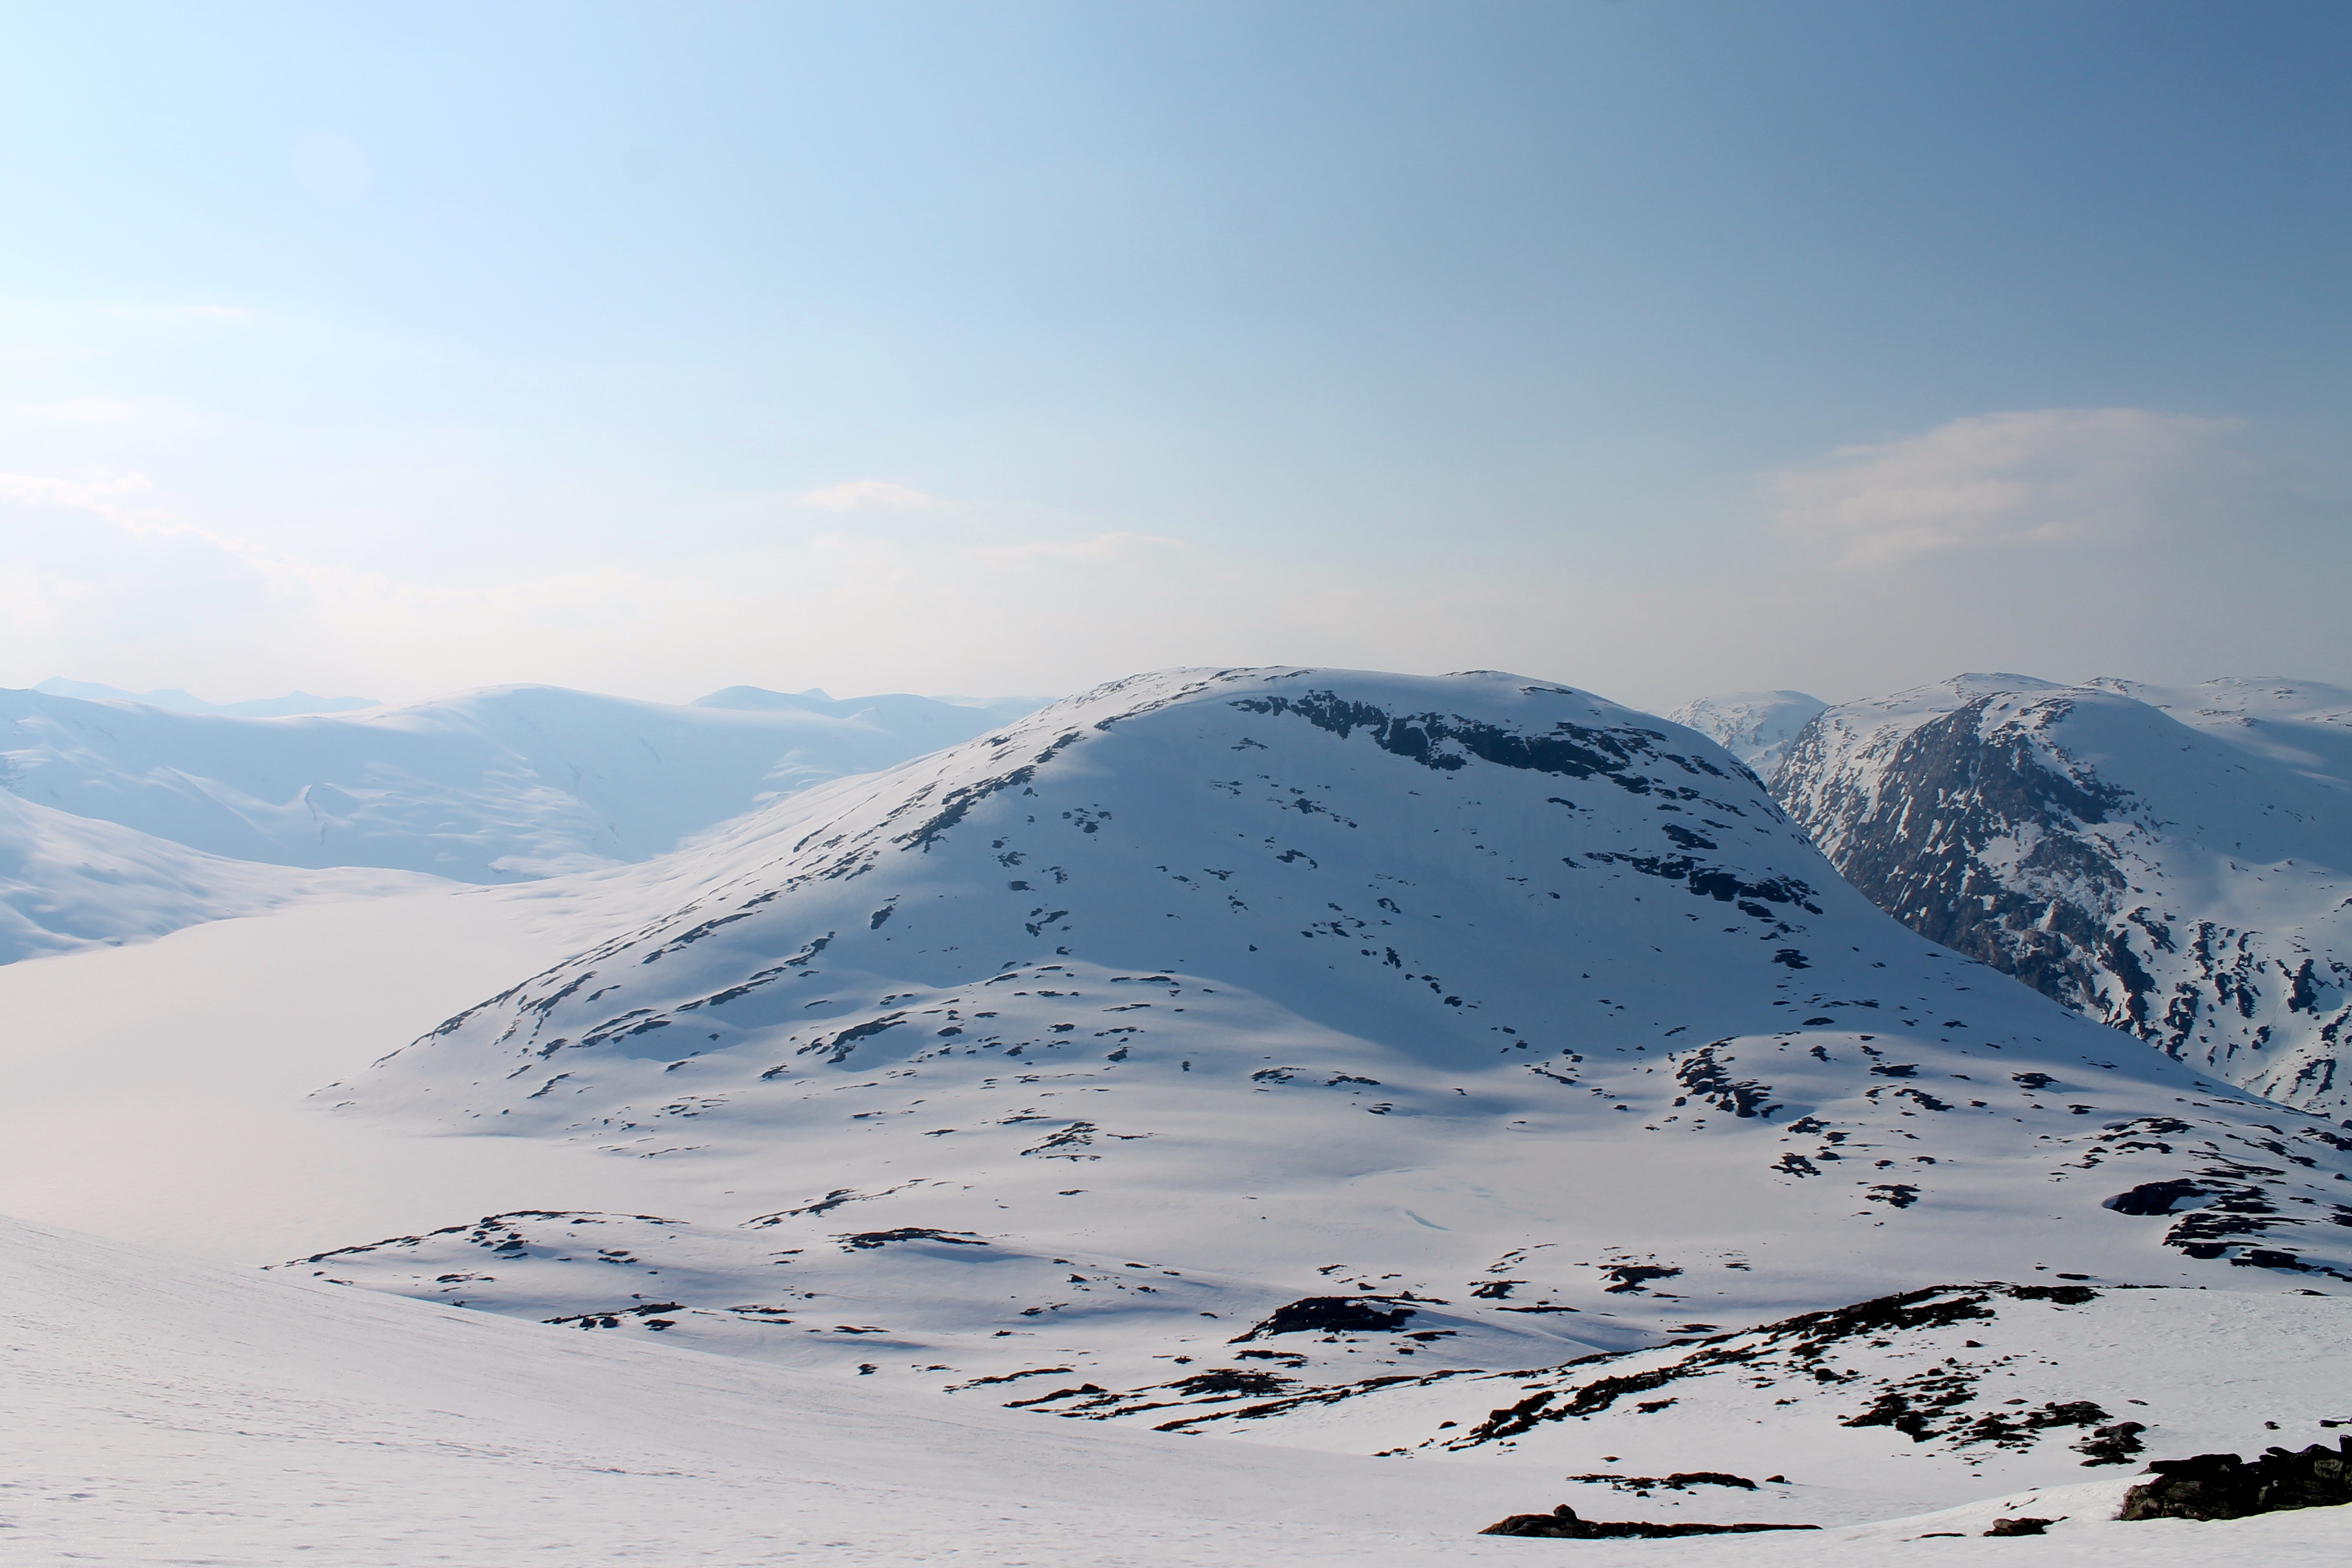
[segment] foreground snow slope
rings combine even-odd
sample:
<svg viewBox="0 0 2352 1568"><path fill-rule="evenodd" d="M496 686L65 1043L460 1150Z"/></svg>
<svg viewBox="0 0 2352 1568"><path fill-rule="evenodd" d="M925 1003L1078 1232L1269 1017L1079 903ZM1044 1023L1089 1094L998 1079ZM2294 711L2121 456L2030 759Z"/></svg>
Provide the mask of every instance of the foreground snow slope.
<svg viewBox="0 0 2352 1568"><path fill-rule="evenodd" d="M2306 682L2234 679L2174 692L2112 679L2070 688L2016 675L1972 675L1825 712L1795 742L1773 784L1780 799L1851 882L1916 931L2007 970L2059 1001L2136 1036L2167 1054L2283 1101L2336 1118L2352 1114L2352 692Z"/></svg>
<svg viewBox="0 0 2352 1568"><path fill-rule="evenodd" d="M1744 769L1696 734L1574 690L1489 673L1430 680L1349 671L1164 673L1113 685L893 773L815 789L614 883L667 875L685 896L532 973L318 1096L360 1138L401 1129L569 1157L642 1195L626 1206L552 1180L493 1210L416 1209L400 1231L323 1238L291 1270L627 1337L662 1339L1111 1422L1159 1426L1312 1394L1245 1427L1272 1440L1425 1453L1498 1405L1475 1373L1550 1367L1955 1280L2095 1285L2170 1285L2273 1298L2352 1278L2352 1139L2189 1071L1900 929L1839 880ZM1765 1405L1737 1424L1818 1422L1868 1447L1882 1498L1956 1502L1994 1473L2025 1485L2076 1474L2101 1427L2178 1424L2203 1341L2157 1333L2142 1389L2083 1378L2033 1386L2015 1445L1937 1441L1864 1416L1911 1373L1896 1343L1851 1346L1832 1403ZM1622 1426L1671 1427L1641 1400L1531 1437L1581 1469L1631 1450ZM1399 1426L1360 1391L1447 1374ZM1983 1415L2014 1367L1985 1365L1937 1419Z"/></svg>
<svg viewBox="0 0 2352 1568"><path fill-rule="evenodd" d="M1055 1422L647 1343L560 1333L427 1305L193 1266L72 1232L0 1219L0 1339L13 1418L0 1428L0 1521L11 1563L421 1564L772 1563L1147 1565L1517 1563L1560 1548L1471 1533L1500 1514L1546 1507L1564 1491L1548 1466L1392 1462ZM1716 1520L1819 1517L1830 1529L1781 1535L1576 1544L1580 1563L1874 1568L1891 1561L2199 1568L2219 1557L2290 1568L2338 1562L2352 1538L2340 1509L2217 1524L2108 1522L2126 1479L1990 1495L1930 1517L1843 1524L1853 1500L1830 1484L1728 1492ZM1982 1540L1991 1519L2028 1512L2063 1521L2041 1538ZM1660 1500L1620 1497L1583 1510L1591 1517L1658 1517Z"/></svg>
<svg viewBox="0 0 2352 1568"><path fill-rule="evenodd" d="M0 790L0 965L26 958L151 939L189 925L261 912L298 902L413 893L439 885L439 879L413 873L360 868L302 870L222 858L115 825L52 810Z"/></svg>
<svg viewBox="0 0 2352 1568"><path fill-rule="evenodd" d="M369 866L419 871L470 882L504 882L642 859L765 802L835 777L882 768L979 732L998 721L994 711L902 696L845 702L734 689L710 706L639 702L549 687L514 686L350 714L258 719L186 713L22 691L0 691L0 784L28 801L229 858L300 867Z"/></svg>

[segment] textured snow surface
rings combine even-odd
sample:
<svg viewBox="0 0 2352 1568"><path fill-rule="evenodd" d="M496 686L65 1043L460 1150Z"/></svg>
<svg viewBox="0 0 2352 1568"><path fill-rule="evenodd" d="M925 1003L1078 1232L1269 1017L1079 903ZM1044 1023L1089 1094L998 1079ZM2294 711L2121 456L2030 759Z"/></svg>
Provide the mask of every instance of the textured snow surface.
<svg viewBox="0 0 2352 1568"><path fill-rule="evenodd" d="M153 938L194 923L254 914L308 900L378 897L433 888L440 879L411 873L362 868L301 870L217 858L112 824L52 810L0 790L0 965L26 958Z"/></svg>
<svg viewBox="0 0 2352 1568"><path fill-rule="evenodd" d="M2284 1102L2341 1118L2352 1111L2347 1031L2352 1028L2352 692L2308 682L2238 678L2177 691L2106 679L2071 689L2023 677L1975 675L1824 712L1797 741L1773 783L1777 795L1849 879L1916 931L2010 971L2052 996L2176 1057Z"/></svg>
<svg viewBox="0 0 2352 1568"><path fill-rule="evenodd" d="M1396 1462L1065 1423L652 1344L555 1332L437 1307L201 1267L51 1226L0 1220L0 1344L12 1417L0 1430L0 1529L11 1563L646 1564L760 1563L1134 1564L1520 1563L1562 1547L1473 1534L1494 1518L1574 1497L1588 1517L1670 1517L1677 1498L1566 1484L1544 1463ZM1728 1489L1676 1516L1819 1521L1830 1528L1783 1536L1576 1544L1578 1563L1871 1565L1899 1562L2186 1565L2227 1559L2293 1567L2340 1561L2351 1534L2341 1509L2215 1524L2111 1522L2126 1478L1999 1493L1923 1517L1854 1523L1855 1494L1805 1477L1816 1452L1800 1439L1780 1451L1792 1484ZM2026 1513L2062 1521L2042 1538L1983 1541L1990 1520Z"/></svg>
<svg viewBox="0 0 2352 1568"><path fill-rule="evenodd" d="M0 786L34 804L122 826L220 857L298 867L373 866L494 884L640 860L768 801L827 780L887 766L975 734L1002 719L1002 710L902 696L841 700L738 688L685 706L635 701L547 687L492 688L404 707L342 714L259 719L177 712L131 703L0 690Z"/></svg>
<svg viewBox="0 0 2352 1568"><path fill-rule="evenodd" d="M1790 742L1829 705L1805 693L1789 690L1729 692L1697 700L1673 710L1666 718L1708 736L1766 781L1771 780Z"/></svg>

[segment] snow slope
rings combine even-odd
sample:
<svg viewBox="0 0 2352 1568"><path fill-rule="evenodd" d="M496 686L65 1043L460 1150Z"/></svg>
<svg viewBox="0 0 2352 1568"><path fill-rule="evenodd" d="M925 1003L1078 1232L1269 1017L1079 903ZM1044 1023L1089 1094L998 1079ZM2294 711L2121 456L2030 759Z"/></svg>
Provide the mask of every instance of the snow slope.
<svg viewBox="0 0 2352 1568"><path fill-rule="evenodd" d="M2107 679L2072 689L2021 676L1972 675L1824 712L1794 744L1773 784L1779 798L1849 880L1916 932L2002 968L2058 1000L2183 1060L2286 1103L2342 1119L2352 1113L2346 1029L2352 1026L2352 691L2278 680L2221 680L2178 693Z"/></svg>
<svg viewBox="0 0 2352 1568"><path fill-rule="evenodd" d="M2352 689L2281 677L2224 677L2187 688L2165 688L2114 678L2098 678L2085 683L2147 703L2206 733L2317 779L2352 787Z"/></svg>
<svg viewBox="0 0 2352 1568"><path fill-rule="evenodd" d="M1471 1533L1500 1514L1545 1507L1569 1489L1540 1462L1396 1462L1033 1419L993 1407L590 1334L560 1333L434 1306L205 1268L44 1226L0 1220L0 1321L12 1419L0 1428L0 1521L12 1563L458 1563L673 1564L693 1562L1141 1565L1517 1563L1555 1548ZM1937 1516L1846 1524L1853 1499L1832 1484L1726 1491L1715 1520L1814 1517L1831 1529L1779 1535L1578 1544L1576 1559L1606 1568L1658 1563L1866 1568L1934 1550L1937 1561L2190 1568L2221 1557L2297 1568L2341 1560L2347 1510L2318 1510L2215 1525L2110 1522L2122 1478L1979 1497ZM2063 1521L2041 1538L1980 1540L1992 1518L2030 1512ZM1588 1517L1659 1517L1674 1504L1601 1491ZM1929 1532L1960 1535L1928 1549L1907 1545Z"/></svg>
<svg viewBox="0 0 2352 1568"><path fill-rule="evenodd" d="M114 825L47 808L0 790L0 963L149 939L196 923L250 915L306 900L379 897L424 890L440 880L413 873L368 869L298 870L217 858Z"/></svg>
<svg viewBox="0 0 2352 1568"><path fill-rule="evenodd" d="M1666 718L1706 735L1750 768L1761 780L1770 781L1790 743L1828 704L1805 693L1788 690L1730 692L1696 700L1672 710Z"/></svg>
<svg viewBox="0 0 2352 1568"><path fill-rule="evenodd" d="M836 702L806 694L769 703L681 706L633 701L548 687L491 688L415 705L341 715L247 719L0 690L0 785L36 805L120 825L220 857L295 867L377 866L479 883L510 881L643 859L764 802L830 779L880 768L980 732L996 721L994 711L899 696Z"/></svg>
<svg viewBox="0 0 2352 1568"><path fill-rule="evenodd" d="M319 1093L355 1138L436 1134L441 1144L531 1145L602 1174L549 1182L496 1209L428 1212L385 1234L338 1237L289 1262L289 1271L565 1325L590 1337L657 1338L884 1384L961 1392L1109 1424L1159 1426L1271 1399L1299 1402L1246 1428L1275 1440L1413 1452L1496 1406L1475 1378L1700 1337L1955 1280L2090 1281L2102 1301L2257 1296L2310 1313L2297 1291L2352 1278L2352 1143L2324 1121L2238 1093L1896 927L1834 875L1746 771L1699 735L1587 695L1492 672L1440 679L1313 670L1173 671L1114 684L935 756L792 797L665 861L607 876L667 877L681 896L650 918L616 919L571 956ZM2053 1486L2082 1468L2077 1444L2130 1417L2125 1399L2190 1388L2210 1338L2170 1331L2134 1342L2143 1387L2034 1384L2015 1447L1928 1442L1863 1415L1913 1371L1894 1342L1843 1346L1839 1399L1806 1417L1885 1457L1870 1495L1926 1508L2009 1483ZM1465 1403L1404 1434L1386 1417L1359 1425L1363 1388L1444 1375ZM1585 1469L1657 1413L1626 1402L1566 1430ZM1952 1403L1973 1419L2007 1366L1975 1373ZM2172 1395L2166 1430L2200 1431Z"/></svg>

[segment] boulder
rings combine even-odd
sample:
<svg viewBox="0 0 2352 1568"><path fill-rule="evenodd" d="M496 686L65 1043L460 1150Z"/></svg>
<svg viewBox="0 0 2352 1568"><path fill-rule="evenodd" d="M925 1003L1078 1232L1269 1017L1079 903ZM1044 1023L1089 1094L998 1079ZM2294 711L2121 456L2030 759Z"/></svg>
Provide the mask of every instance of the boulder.
<svg viewBox="0 0 2352 1568"><path fill-rule="evenodd" d="M2021 1516L2013 1518L1997 1519L1983 1534L1989 1537L2005 1537L2045 1534L2050 1525L2059 1521Z"/></svg>

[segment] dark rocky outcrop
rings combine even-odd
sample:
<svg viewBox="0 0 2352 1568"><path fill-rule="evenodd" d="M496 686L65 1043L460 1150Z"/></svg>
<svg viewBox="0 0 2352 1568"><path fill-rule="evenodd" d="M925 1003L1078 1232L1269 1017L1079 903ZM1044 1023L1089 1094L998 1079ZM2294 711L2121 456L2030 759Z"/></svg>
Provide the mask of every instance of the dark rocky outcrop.
<svg viewBox="0 0 2352 1568"><path fill-rule="evenodd" d="M1380 1332L1398 1329L1415 1313L1412 1307L1391 1307L1382 1298L1311 1297L1286 1304L1230 1342L1241 1343L1265 1337L1298 1332L1338 1333Z"/></svg>
<svg viewBox="0 0 2352 1568"><path fill-rule="evenodd" d="M2277 1510L2352 1504L2352 1437L2344 1437L2335 1450L2315 1443L2298 1453L2274 1446L2249 1464L2235 1454L2206 1454L2185 1459L2152 1461L2147 1469L2156 1477L2127 1492L2118 1518L2125 1521L2171 1518L2208 1521L2232 1519Z"/></svg>
<svg viewBox="0 0 2352 1568"><path fill-rule="evenodd" d="M2045 1534L2049 1526L2061 1521L2025 1516L1995 1520L1988 1530L1983 1532L1987 1537L2006 1537Z"/></svg>
<svg viewBox="0 0 2352 1568"><path fill-rule="evenodd" d="M1604 1521L1580 1520L1568 1505L1561 1504L1548 1514L1512 1515L1481 1531L1480 1534L1565 1539L1664 1538L1725 1533L1817 1530L1822 1527L1813 1524L1753 1523L1716 1524L1693 1522Z"/></svg>

